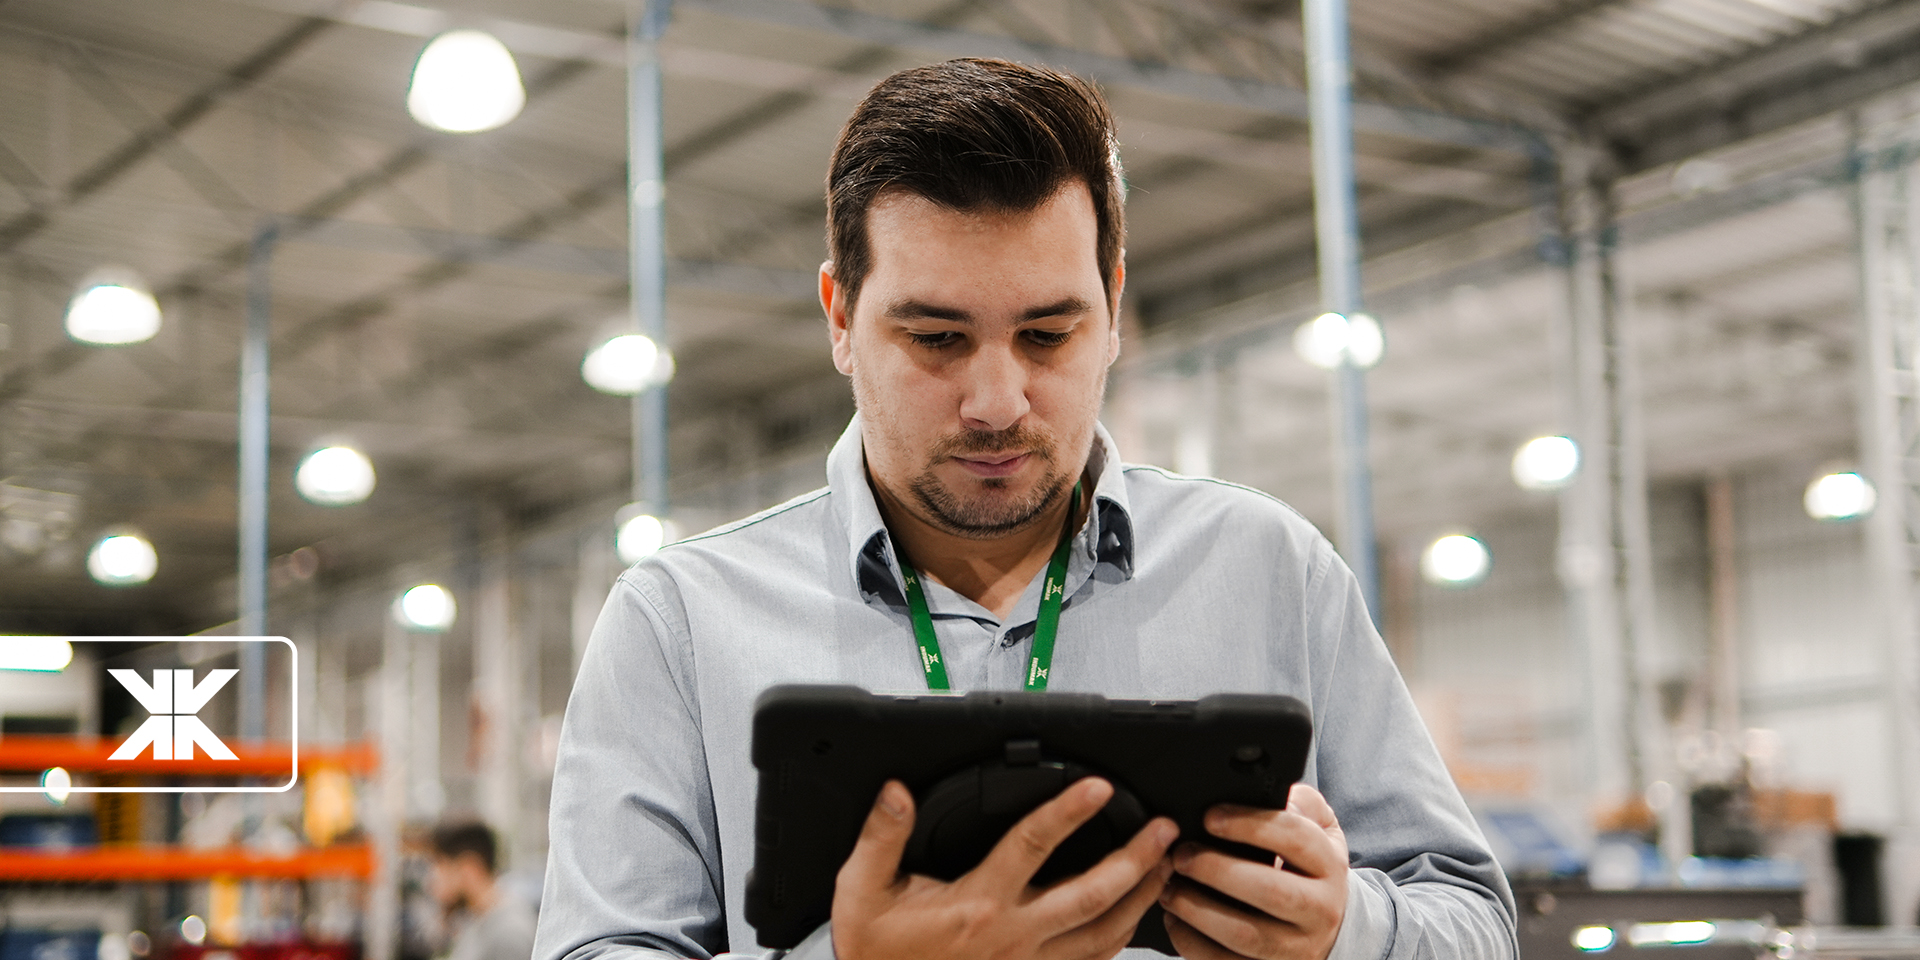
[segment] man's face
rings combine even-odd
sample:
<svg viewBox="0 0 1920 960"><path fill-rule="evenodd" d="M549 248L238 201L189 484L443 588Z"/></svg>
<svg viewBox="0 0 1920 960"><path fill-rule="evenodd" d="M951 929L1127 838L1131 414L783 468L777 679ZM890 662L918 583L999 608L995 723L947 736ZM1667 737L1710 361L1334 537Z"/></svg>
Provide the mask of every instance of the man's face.
<svg viewBox="0 0 1920 960"><path fill-rule="evenodd" d="M851 316L829 270L823 268L821 295L829 317L836 366L851 378L862 420L867 468L884 498L948 533L987 540L1025 529L1065 493L1085 466L1103 393L1106 371L1119 352L1117 321L1103 285L1096 258L1096 217L1086 186L1075 181L1033 211L960 213L909 193L884 194L868 211L868 232L874 260Z"/></svg>
<svg viewBox="0 0 1920 960"><path fill-rule="evenodd" d="M436 854L430 858L431 870L428 882L428 893L444 910L467 909L470 889L476 874L485 875L486 869L477 856L466 854L456 857L448 857Z"/></svg>

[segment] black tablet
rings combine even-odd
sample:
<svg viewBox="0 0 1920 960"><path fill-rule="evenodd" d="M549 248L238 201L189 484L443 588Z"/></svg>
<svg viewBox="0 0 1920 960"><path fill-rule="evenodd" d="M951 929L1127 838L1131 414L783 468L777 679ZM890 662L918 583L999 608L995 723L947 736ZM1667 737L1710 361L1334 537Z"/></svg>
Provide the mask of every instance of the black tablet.
<svg viewBox="0 0 1920 960"><path fill-rule="evenodd" d="M917 815L903 870L954 880L978 863L1013 823L1081 777L1098 774L1117 788L1106 808L1065 842L1034 879L1042 884L1081 872L1129 839L1155 815L1173 818L1185 839L1198 839L1253 859L1271 860L1272 854L1209 837L1201 822L1206 810L1219 802L1282 809L1306 762L1311 736L1310 711L1294 697L1222 693L1195 701L1128 701L1075 693L977 692L961 695L886 696L849 686L785 685L768 689L756 703L751 757L759 775L754 868L747 881L745 914L765 947L792 948L829 918L836 874L851 851L878 792L887 779L900 779L915 795ZM1156 905L1139 924L1131 944L1173 954Z"/></svg>

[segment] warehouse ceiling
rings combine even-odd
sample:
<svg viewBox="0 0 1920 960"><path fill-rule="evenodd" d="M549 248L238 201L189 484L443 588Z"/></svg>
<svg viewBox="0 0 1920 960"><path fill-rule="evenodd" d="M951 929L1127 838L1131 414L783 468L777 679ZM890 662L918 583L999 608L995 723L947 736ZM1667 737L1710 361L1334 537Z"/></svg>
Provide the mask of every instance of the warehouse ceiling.
<svg viewBox="0 0 1920 960"><path fill-rule="evenodd" d="M277 577L370 578L408 559L623 498L629 481L628 401L593 393L578 376L582 353L625 322L625 7L610 0L489 0L438 5L359 0L0 0L0 631L172 633L232 617L238 368L251 244L272 228L272 549ZM1392 346L1372 381L1383 536L1540 508L1505 482L1505 459L1519 440L1559 425L1549 342L1563 295L1538 257L1546 150L1589 151L1620 177L1626 268L1641 325L1649 464L1656 481L1851 452L1852 253L1845 195L1846 105L1920 80L1920 0L1423 0L1353 0L1358 172L1370 279ZM1099 79L1118 113L1129 184L1129 404L1143 460L1164 452L1155 431L1190 413L1179 365L1196 344L1239 350L1230 390L1248 444L1216 455L1217 464L1329 519L1325 380L1289 353L1278 319L1311 307L1313 252L1298 4L1281 0L868 0L822 7L798 0L678 0L663 43L675 490L829 442L852 406L829 361L812 283L823 249L821 182L834 134L866 86L896 69L955 55L999 55L1055 64ZM412 123L402 102L412 62L429 36L458 25L490 29L514 50L529 89L526 111L503 129L472 135L433 134ZM77 285L103 264L137 269L155 288L167 321L151 342L103 349L67 340L60 318ZM380 474L375 496L355 507L319 508L296 497L290 475L304 452L339 439L368 451ZM163 556L150 585L113 591L90 582L82 555L103 530L139 528Z"/></svg>

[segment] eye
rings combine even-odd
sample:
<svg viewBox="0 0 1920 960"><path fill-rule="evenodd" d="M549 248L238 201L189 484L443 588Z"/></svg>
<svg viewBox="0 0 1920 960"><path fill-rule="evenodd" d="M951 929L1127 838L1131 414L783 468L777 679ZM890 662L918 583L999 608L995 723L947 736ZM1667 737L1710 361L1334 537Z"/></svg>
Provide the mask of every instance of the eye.
<svg viewBox="0 0 1920 960"><path fill-rule="evenodd" d="M929 333L920 333L908 332L907 336L916 345L935 349L942 348L956 344L961 340L960 334L952 331L941 331Z"/></svg>
<svg viewBox="0 0 1920 960"><path fill-rule="evenodd" d="M1029 340L1039 346L1048 347L1055 347L1063 345L1067 342L1070 336L1070 331L1050 331L1037 329L1024 331Z"/></svg>

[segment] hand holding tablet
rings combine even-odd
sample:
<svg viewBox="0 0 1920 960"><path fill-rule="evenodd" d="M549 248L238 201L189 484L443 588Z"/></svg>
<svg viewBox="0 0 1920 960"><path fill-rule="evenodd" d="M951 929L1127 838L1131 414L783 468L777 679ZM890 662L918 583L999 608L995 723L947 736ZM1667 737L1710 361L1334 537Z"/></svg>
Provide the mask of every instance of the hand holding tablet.
<svg viewBox="0 0 1920 960"><path fill-rule="evenodd" d="M1067 958L1133 945L1175 952L1159 913L1166 820L1191 842L1270 866L1273 852L1210 834L1202 822L1209 809L1223 803L1278 813L1304 768L1312 728L1305 706L1288 696L1225 694L1194 701L1111 701L1093 694L978 692L962 696L876 696L850 686L788 686L769 689L756 706L753 759L760 772L754 869L748 880L746 915L765 946L792 947L833 916L836 948L851 960L912 942L958 946L974 927L1038 946L1040 956ZM996 952L984 941L969 941L968 956Z"/></svg>
<svg viewBox="0 0 1920 960"><path fill-rule="evenodd" d="M896 780L884 785L850 857L838 874L833 905L835 955L842 960L884 960L900 956L926 960L1032 956L1056 960L1110 957L1129 942L1140 919L1164 889L1173 867L1165 855L1178 830L1168 818L1155 818L1127 843L1082 874L1044 887L1029 884L1058 846L1098 812L1114 794L1110 783L1088 776L1022 818L975 868L952 882L899 871L916 813L909 792Z"/></svg>

